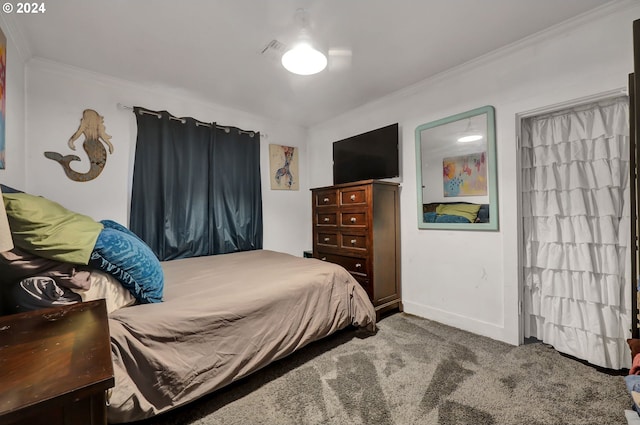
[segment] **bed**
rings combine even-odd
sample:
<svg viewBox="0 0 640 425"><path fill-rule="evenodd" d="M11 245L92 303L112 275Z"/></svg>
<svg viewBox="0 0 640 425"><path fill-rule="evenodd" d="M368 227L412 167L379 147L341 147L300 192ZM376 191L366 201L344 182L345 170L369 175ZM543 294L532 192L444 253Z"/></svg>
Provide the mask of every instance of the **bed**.
<svg viewBox="0 0 640 425"><path fill-rule="evenodd" d="M375 325L375 311L364 290L346 270L333 264L266 250L230 254L177 260L163 263L165 275L165 300L161 303L138 305L117 310L109 317L116 385L109 399L108 415L110 423L118 423L142 419L176 407L222 387L287 355L309 343L351 325L373 330Z"/></svg>
<svg viewBox="0 0 640 425"><path fill-rule="evenodd" d="M145 244L123 227L113 222L97 222L64 209L59 204L26 194L3 195L16 248L0 255L0 285L5 313L101 298L107 299L115 385L108 396L109 404L107 410L110 423L122 423L144 419L185 404L243 377L289 354L311 342L350 326L375 330L375 310L365 291L345 269L332 263L266 250L259 250L158 262ZM78 241L90 248L83 254L70 241ZM65 234L61 243L59 236L61 227ZM47 235L55 235L47 246ZM30 236L35 241L33 246L29 245Z"/></svg>

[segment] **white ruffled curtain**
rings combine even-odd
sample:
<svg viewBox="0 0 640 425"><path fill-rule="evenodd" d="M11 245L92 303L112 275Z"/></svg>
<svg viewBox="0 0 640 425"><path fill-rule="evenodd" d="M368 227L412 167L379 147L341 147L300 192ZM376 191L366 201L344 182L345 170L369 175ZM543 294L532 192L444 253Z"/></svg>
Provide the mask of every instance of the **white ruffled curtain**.
<svg viewBox="0 0 640 425"><path fill-rule="evenodd" d="M534 337L553 346L557 350L606 368L618 369L630 366L630 355L626 340L630 335L630 284L630 263L629 164L629 134L628 101L625 97L542 116L527 118L522 123L522 151L524 242L524 316L526 337Z"/></svg>

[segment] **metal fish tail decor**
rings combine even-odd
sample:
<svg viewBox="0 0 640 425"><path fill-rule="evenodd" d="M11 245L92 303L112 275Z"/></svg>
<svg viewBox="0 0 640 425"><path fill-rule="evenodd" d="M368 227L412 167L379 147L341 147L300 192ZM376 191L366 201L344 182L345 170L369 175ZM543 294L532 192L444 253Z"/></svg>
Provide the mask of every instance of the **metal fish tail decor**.
<svg viewBox="0 0 640 425"><path fill-rule="evenodd" d="M80 173L72 169L70 165L71 161L80 161L81 159L76 155L66 155L64 156L59 153L50 151L44 152L44 156L61 164L68 178L80 182L86 182L94 179L101 173L105 166L107 157L107 152L103 143L107 145L109 149L109 153L113 154L114 148L110 141L111 136L106 133L104 122L104 117L100 115L94 110L90 109L85 109L83 114L79 128L71 137L68 142L68 146L74 151L76 149L74 143L83 133L85 138L83 144L83 148L89 157L90 163L90 169L85 173Z"/></svg>

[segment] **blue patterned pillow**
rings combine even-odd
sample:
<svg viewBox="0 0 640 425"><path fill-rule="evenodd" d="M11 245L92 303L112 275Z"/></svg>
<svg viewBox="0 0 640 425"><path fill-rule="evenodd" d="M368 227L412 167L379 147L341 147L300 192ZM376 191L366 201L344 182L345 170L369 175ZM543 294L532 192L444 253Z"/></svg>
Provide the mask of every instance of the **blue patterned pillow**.
<svg viewBox="0 0 640 425"><path fill-rule="evenodd" d="M132 232L123 226L110 220L102 220L104 228L99 235L88 264L112 275L126 287L140 303L153 303L162 301L164 281L163 272L159 260L147 245Z"/></svg>

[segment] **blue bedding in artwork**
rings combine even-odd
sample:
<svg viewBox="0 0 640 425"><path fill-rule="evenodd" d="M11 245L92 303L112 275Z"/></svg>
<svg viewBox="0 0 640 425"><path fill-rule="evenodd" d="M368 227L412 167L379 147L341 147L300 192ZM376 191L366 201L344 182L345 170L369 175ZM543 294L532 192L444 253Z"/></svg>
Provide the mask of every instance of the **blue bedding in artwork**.
<svg viewBox="0 0 640 425"><path fill-rule="evenodd" d="M424 215L424 222L429 223L470 223L469 220L461 216L445 214L438 214L435 212L425 212Z"/></svg>
<svg viewBox="0 0 640 425"><path fill-rule="evenodd" d="M441 203L431 203L423 205L423 221L426 223L471 223L472 221L460 214L439 214L435 211L438 207L447 206L451 206L459 204L462 205L479 205L476 215L472 223L490 223L489 204L474 204L463 202L443 202Z"/></svg>

